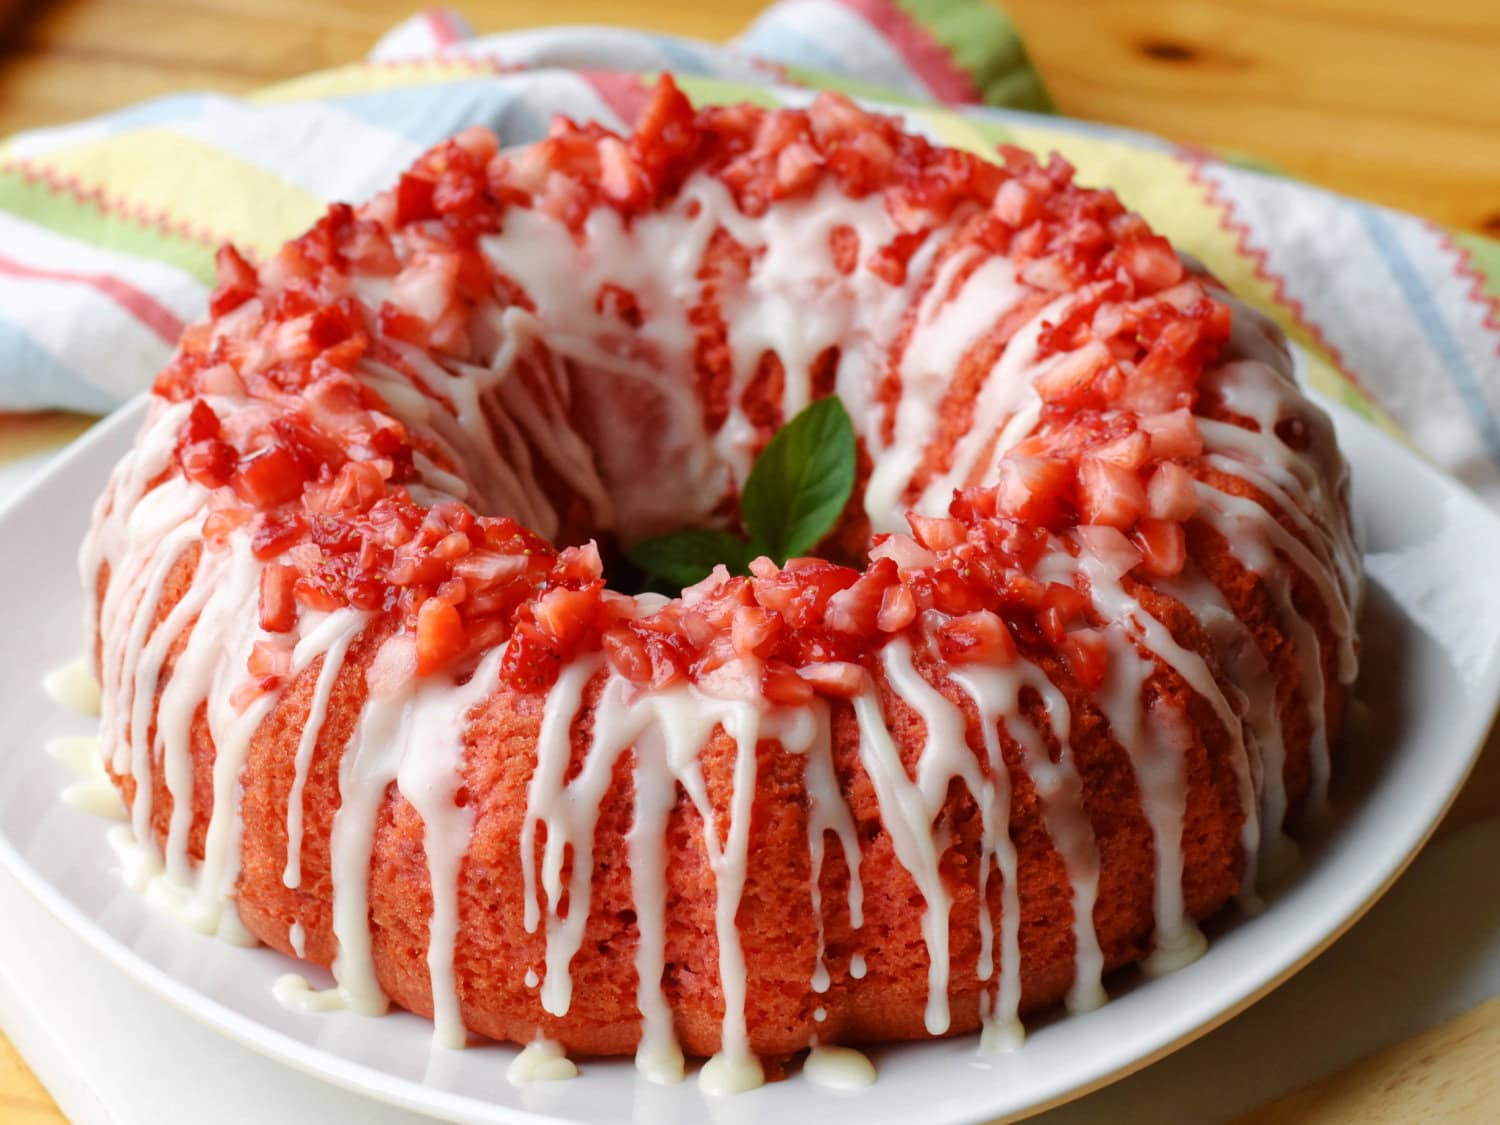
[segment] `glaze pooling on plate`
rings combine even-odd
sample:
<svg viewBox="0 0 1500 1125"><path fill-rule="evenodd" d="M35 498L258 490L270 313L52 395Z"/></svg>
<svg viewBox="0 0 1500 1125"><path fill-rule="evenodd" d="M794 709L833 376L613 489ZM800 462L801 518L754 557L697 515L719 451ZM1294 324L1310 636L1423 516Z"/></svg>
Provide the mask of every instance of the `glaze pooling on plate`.
<svg viewBox="0 0 1500 1125"><path fill-rule="evenodd" d="M1184 895L1191 762L1211 740L1230 803L1236 886L1249 891L1261 843L1282 838L1287 714L1298 717L1307 801L1320 806L1330 777L1328 715L1353 677L1360 570L1345 514L1346 469L1325 416L1301 396L1276 329L1178 260L1116 202L1015 154L1005 171L901 135L836 98L798 112L688 111L666 86L654 107L702 145L658 154L671 131L650 116L632 143L562 125L552 142L510 155L467 133L358 212L342 207L258 271L227 251L212 321L191 329L99 506L81 563L99 639L102 756L128 798L138 875L205 931L303 949L332 968L341 1005L376 1014L389 1004L376 945L377 840L393 804L414 814L424 869L422 987L401 1002L431 1009L440 1045L461 1046L477 1012L464 990L465 870L494 795L471 790L478 733L496 710L537 716L518 748L531 759L514 846L528 989L497 1025L618 1052L573 1017L593 902L600 814L623 768L632 790L628 852L634 1047L648 1076L680 1074L683 992L669 995L674 857L701 856L711 914L714 1027L695 1032L706 1087L728 1091L759 1083L758 1051L783 1056L852 1023L855 991L892 987L892 948L866 927L871 890L852 790L867 784L898 875L918 896L925 993L917 1036L986 1023L991 1041L1013 1038L1026 993L1013 810L1025 785L1067 888L1067 1006L1085 1012L1105 1000L1100 914L1111 909L1083 743L1121 746L1151 856L1148 950L1160 970L1193 958L1203 943ZM554 549L540 537L635 535L719 519L771 425L825 392L845 400L871 465L848 523L866 567L756 562L749 580L721 573L670 601L607 591L596 546ZM755 1027L744 913L764 745L799 763L815 933L795 1028ZM247 865L242 779L266 769L266 732L306 705L282 750L290 794L277 812L276 893L328 887L328 912L241 920ZM805 130L741 172L728 140ZM974 805L973 859L954 877L956 792ZM906 154L883 171L848 171L860 135ZM1253 598L1279 637L1275 667L1236 609ZM955 971L954 910L973 905L973 967ZM308 804L310 777L335 760L337 812ZM819 898L831 839L848 874L842 903ZM309 880L308 817L328 820L326 868ZM849 915L837 960L827 955L827 907ZM603 178L590 198L567 162L593 159ZM460 187L482 202L441 212Z"/></svg>

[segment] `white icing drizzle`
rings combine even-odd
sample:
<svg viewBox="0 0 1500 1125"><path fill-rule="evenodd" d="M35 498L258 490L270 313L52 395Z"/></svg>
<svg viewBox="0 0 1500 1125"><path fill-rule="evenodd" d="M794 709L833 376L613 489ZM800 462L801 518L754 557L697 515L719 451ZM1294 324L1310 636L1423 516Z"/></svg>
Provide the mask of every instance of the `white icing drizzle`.
<svg viewBox="0 0 1500 1125"><path fill-rule="evenodd" d="M706 1061L699 1072L699 1087L705 1093L714 1097L744 1092L761 1086L764 1081L763 1069L758 1058L748 1053L730 1054L721 1051Z"/></svg>
<svg viewBox="0 0 1500 1125"><path fill-rule="evenodd" d="M1068 740L1072 717L1067 701L1038 666L1020 658L1006 667L974 665L952 671L952 678L973 698L985 732L1004 721L1008 735L1021 747L1025 770L1036 791L1049 837L1064 866L1072 891L1075 976L1066 1000L1070 1011L1079 1012L1095 1009L1107 999L1101 983L1104 963L1093 916L1099 885L1099 853L1093 830L1082 801L1082 786ZM1002 976L999 996L990 1022L1008 1029L1018 1024L1017 1009L1020 1000L1018 943L1016 957L1008 956L1010 941L1019 941L1009 928L1019 922L1019 905L1010 924L1002 917ZM1019 700L1023 690L1032 689L1043 701L1060 754L1054 762L1039 732L1022 716Z"/></svg>
<svg viewBox="0 0 1500 1125"><path fill-rule="evenodd" d="M43 688L53 701L81 714L96 717L100 714L101 702L101 689L97 679L90 670L86 661L78 659L50 670L43 678Z"/></svg>
<svg viewBox="0 0 1500 1125"><path fill-rule="evenodd" d="M287 851L282 883L291 890L301 885L301 851L304 815L303 794L314 751L326 720L328 704L349 647L367 622L368 615L357 610L341 609L328 614L322 623L311 629L294 650L294 665L298 664L299 649L304 658L315 652L321 654L321 663L306 718L299 736L287 806ZM329 631L333 634L332 642L326 642Z"/></svg>
<svg viewBox="0 0 1500 1125"><path fill-rule="evenodd" d="M128 814L119 792L104 771L99 755L97 737L93 736L55 738L48 741L45 748L49 755L69 768L77 779L62 790L62 799L66 804L102 818L119 821L126 820Z"/></svg>
<svg viewBox="0 0 1500 1125"><path fill-rule="evenodd" d="M273 998L286 1010L301 1013L315 1013L347 1010L346 997L337 989L315 989L301 974L289 973L279 976L273 984L272 991Z"/></svg>
<svg viewBox="0 0 1500 1125"><path fill-rule="evenodd" d="M861 728L861 760L879 796L884 822L900 862L912 876L925 903L922 928L929 959L929 982L925 1025L930 1034L939 1035L948 1030L949 929L952 900L941 875L940 862L948 840L933 830L933 823L945 802L951 780L962 779L972 795L981 792L977 762L965 742L963 714L916 672L909 642L900 636L882 649L882 665L893 691L920 715L926 731L915 784L909 779L873 691L857 697L854 704ZM988 865L988 856L981 860L981 869Z"/></svg>
<svg viewBox="0 0 1500 1125"><path fill-rule="evenodd" d="M447 677L412 678L393 694L369 696L349 745L339 764L340 805L330 832L331 871L334 894L333 929L339 945L332 972L350 1010L379 1015L389 1003L376 978L368 916L368 885L378 816L392 781L422 816L433 903L428 949L436 1041L445 1046L462 1046L465 1034L453 977L452 959L457 930L457 874L463 853L468 849L468 812L453 803L470 712L492 693L504 647L490 652L464 685L456 685Z"/></svg>
<svg viewBox="0 0 1500 1125"><path fill-rule="evenodd" d="M578 1069L559 1044L551 1039L538 1038L522 1049L507 1067L507 1079L513 1084L567 1080L577 1077Z"/></svg>
<svg viewBox="0 0 1500 1125"><path fill-rule="evenodd" d="M545 824L546 836L542 861L542 887L546 897L547 920L545 969L541 993L542 1007L552 1015L566 1015L571 1003L572 978L568 966L579 948L588 916L589 885L593 875L592 848L600 802L613 770L613 754L606 763L597 738L577 778L569 784L564 781L571 757L571 728L580 710L583 689L602 663L596 658L577 661L565 668L548 694L537 742L537 764L528 787L526 815L521 834L521 862L524 884L524 925L529 932L537 931L541 907L535 882L535 844L537 824ZM563 872L568 850L572 851L571 876L566 889L569 905L567 916L563 916Z"/></svg>
<svg viewBox="0 0 1500 1125"><path fill-rule="evenodd" d="M812 914L816 928L816 953L815 968L810 983L814 992L825 993L831 984L825 960L822 896L820 883L825 853L826 834L832 831L838 840L848 867L850 880L846 899L852 929L857 931L863 926L863 887L860 875L860 844L853 818L840 790L833 762L830 718L826 704L816 700L812 705L813 738L807 749L803 782L808 796L808 838L811 872L810 882Z"/></svg>
<svg viewBox="0 0 1500 1125"><path fill-rule="evenodd" d="M848 1047L818 1045L812 1046L801 1070L808 1081L824 1088L841 1091L859 1090L873 1085L876 1079L876 1070L869 1058L859 1051Z"/></svg>
<svg viewBox="0 0 1500 1125"><path fill-rule="evenodd" d="M427 447L414 457L419 502L455 497L555 536L563 519L539 482L554 477L586 505L597 528L641 535L707 521L749 466L760 435L741 405L768 352L781 360L783 418L807 403L819 357L838 349L835 385L875 466L862 502L875 531L899 529L908 508L943 513L954 488L993 477L999 457L1037 425L1037 336L1074 298L1064 295L1028 317L1011 260L943 250L970 212L962 208L920 245L895 285L862 265L898 231L879 196L852 201L831 185L751 219L716 178L695 174L663 209L625 222L607 207L589 214L581 242L543 213L515 208L481 250L522 284L536 312L494 304L475 311L470 330L491 345L487 364L463 364L393 341L396 366L363 360L358 376ZM156 623L169 575L201 536L211 494L168 470L189 404L158 401L98 505L80 563L91 600L102 564L112 576L88 623L99 630L102 762L136 782L130 829L111 832L128 881L202 930L245 940L231 899L240 873L240 784L254 734L280 698L276 689L235 706L255 644L290 644L292 678L318 665L291 772L284 886L302 886L303 792L350 647L376 619L352 610L304 615L291 635L268 636L253 613L262 566L242 529L203 549L180 601ZM641 694L592 656L567 664L545 700L520 842L526 930L544 935L543 973L525 973L545 1012L566 1016L587 919L598 813L622 753L633 755L634 811L626 843L635 911L639 1072L654 1082L680 1081L685 1068L666 991L666 830L681 790L698 814L715 886L715 933L724 1010L719 1049L698 1078L710 1094L748 1089L764 1079L746 1028L747 967L735 919L746 884L759 744L769 740L802 757L816 950L809 991L829 992L820 880L830 831L848 861L850 926L863 928L860 839L836 774L828 705L781 709L688 686ZM1101 862L1069 742L1069 702L1036 663L954 667L946 675L974 703L981 746L970 747L965 712L920 673L904 636L878 654L886 685L925 727L913 780L873 685L854 699L859 761L875 788L883 825L925 903L920 927L929 962L925 1025L933 1035L948 1030L950 893L940 873L948 838L933 828L957 779L982 813L978 879L982 1046L998 1050L1021 1041L1019 869L1009 825L1014 786L1002 749L1013 742L1070 885L1075 966L1067 1004L1076 1012L1103 1002L1103 958L1093 920ZM1182 900L1185 716L1163 706L1143 710L1142 686L1161 664L1206 702L1226 731L1243 809L1246 865L1282 836L1286 802L1276 686L1263 656L1213 584L1194 570L1154 585L1191 608L1215 647L1212 662L1179 645L1087 548L1051 560L1060 582L1083 576L1113 659L1094 701L1129 754L1155 845L1155 969L1172 968L1202 947ZM467 1038L453 960L459 932L459 881L472 833L472 812L457 803L471 714L492 695L503 650L491 651L463 684L441 673L364 700L339 765L340 804L331 829L335 988L315 992L300 976L277 981L276 998L295 1010L385 1009L372 957L368 894L375 832L391 785L421 818L432 900L427 956L437 1044L460 1047ZM1297 653L1302 698L1312 714L1313 805L1322 802L1330 769L1318 632L1293 602L1290 564L1325 606L1343 680L1353 676L1359 561L1339 506L1346 473L1321 416L1297 396L1285 354L1255 339L1256 317L1235 302L1235 360L1208 377L1228 409L1256 420L1261 432L1202 419L1207 466L1251 483L1276 511L1199 483L1200 519L1224 535L1239 563L1261 579ZM721 231L745 249L749 274L719 279L716 297L731 355L725 421L711 431L691 379L705 250ZM970 425L910 504L956 368L1006 318L1021 322L976 391ZM194 721L201 712L214 748L203 863L192 865ZM815 1046L805 1068L808 1078L846 1089L874 1079L867 1059L845 1048ZM577 1070L556 1043L538 1038L510 1066L512 1082L573 1076ZM710 801L699 755L716 732L733 742L732 786L725 801ZM227 426L247 426L273 408L240 397L208 398ZM629 329L595 298L607 284L635 294L642 321ZM834 268L830 236L840 226L853 232L861 265L846 275ZM160 856L153 829L152 780L158 770L173 803ZM353 290L372 307L402 295L390 279L357 278ZM1277 422L1296 414L1311 435L1307 453L1294 453L1276 435ZM592 735L572 778L573 730L594 688ZM53 676L53 690L86 709L89 693L76 676ZM1047 731L1021 713L1026 692L1041 699ZM992 867L1002 880L998 927L988 905ZM850 954L849 977L866 976L866 949ZM876 395L889 372L900 382L892 402ZM287 932L299 957L307 939L299 920Z"/></svg>
<svg viewBox="0 0 1500 1125"><path fill-rule="evenodd" d="M1182 808L1185 797L1179 750L1175 764L1164 766L1157 763L1159 730L1141 735L1142 705L1139 690L1150 670L1130 645L1121 644L1113 631L1105 632L1116 662L1142 665L1133 693L1125 680L1103 693L1106 713L1121 745L1128 748L1141 790L1143 809L1152 827L1158 862L1157 939L1170 945L1198 943L1181 935L1180 869ZM1087 577L1095 609L1133 641L1166 665L1212 707L1229 740L1242 810L1241 843L1248 861L1258 852L1260 837L1260 811L1250 750L1243 733L1243 722L1201 655L1176 643L1169 630L1124 589L1108 567L1084 545L1078 557L1079 569ZM1169 722L1164 714L1159 717L1158 728Z"/></svg>

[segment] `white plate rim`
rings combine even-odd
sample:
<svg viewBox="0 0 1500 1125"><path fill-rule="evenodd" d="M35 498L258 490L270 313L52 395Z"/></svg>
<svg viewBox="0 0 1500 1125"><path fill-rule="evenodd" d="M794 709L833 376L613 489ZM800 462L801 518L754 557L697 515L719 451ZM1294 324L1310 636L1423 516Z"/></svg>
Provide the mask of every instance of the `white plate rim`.
<svg viewBox="0 0 1500 1125"><path fill-rule="evenodd" d="M468 1121L480 1109L488 1120L540 1125L570 1119L511 1106L485 1105L468 1096L383 1073L372 1066L305 1043L255 1020L172 976L121 942L48 880L15 845L0 822L0 861L47 911L85 940L100 955L185 1013L247 1047L309 1075L357 1093L414 1111ZM1442 794L1409 823L1391 850L1393 862L1372 870L1372 878L1349 894L1358 901L1314 941L1303 943L1285 958L1268 963L1230 1003L1214 1004L1208 1015L1184 1005L1129 1060L1080 1068L1075 1080L1041 1094L1027 1105L998 1110L1006 1121L1028 1116L1076 1099L1142 1069L1230 1020L1290 978L1332 945L1369 910L1409 866L1451 806L1472 769L1500 707L1500 661L1493 661L1472 691L1490 702L1467 713L1453 742L1465 745L1468 751L1442 759L1447 774L1430 791ZM64 450L29 484L0 508L0 527L13 510L44 491L70 467L139 424L146 400L141 395L98 423ZM1363 430L1402 463L1402 471L1419 474L1446 494L1458 497L1475 518L1488 521L1500 534L1500 521L1477 497L1371 423L1339 405L1322 401L1342 429ZM993 1121L996 1108L976 1105L968 1121Z"/></svg>

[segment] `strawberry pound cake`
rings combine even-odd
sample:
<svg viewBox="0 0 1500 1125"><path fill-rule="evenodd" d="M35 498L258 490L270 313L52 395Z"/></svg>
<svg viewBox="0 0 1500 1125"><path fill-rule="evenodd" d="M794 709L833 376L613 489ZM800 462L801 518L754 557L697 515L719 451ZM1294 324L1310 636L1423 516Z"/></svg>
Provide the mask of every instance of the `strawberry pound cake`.
<svg viewBox="0 0 1500 1125"><path fill-rule="evenodd" d="M1361 574L1347 513L1347 472L1327 418L1297 390L1284 338L1104 191L1078 187L1067 164L1003 148L998 163L934 144L831 94L801 109L695 108L663 78L631 136L560 118L544 141L512 151L475 129L429 151L393 189L356 208L340 204L259 267L225 246L209 311L155 382L144 427L99 501L81 559L102 700L102 759L127 806L142 877L200 929L271 946L333 972L324 1001L375 1014L391 1003L432 1017L439 1042L458 1047L471 1034L583 1055L633 1054L644 1074L669 1081L696 1055L711 1090L747 1089L805 1048L985 1032L987 1043L1015 1042L1024 1012L1101 1003L1103 974L1131 962L1166 970L1199 952L1198 922L1254 890L1257 865L1285 844L1285 825L1323 801L1355 648ZM739 528L739 491L759 450L808 403L836 394L852 419L859 457L852 499L813 556L721 569L671 598L627 586L615 561L639 539L684 528Z"/></svg>

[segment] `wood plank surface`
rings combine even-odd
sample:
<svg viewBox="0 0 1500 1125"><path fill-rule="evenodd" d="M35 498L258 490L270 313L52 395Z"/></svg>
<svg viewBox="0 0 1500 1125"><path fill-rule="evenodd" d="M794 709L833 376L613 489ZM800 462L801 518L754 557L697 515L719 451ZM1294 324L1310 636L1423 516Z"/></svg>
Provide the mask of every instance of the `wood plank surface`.
<svg viewBox="0 0 1500 1125"><path fill-rule="evenodd" d="M1490 0L1444 0L1416 5L1400 0L1008 0L1007 5L1062 112L1164 134L1184 142L1253 155L1301 178L1415 212L1449 225L1500 235L1500 3ZM417 6L403 0L0 0L0 133L75 119L155 96L195 88L237 93L362 56L381 33ZM1500 1095L1500 999L1383 1051L1247 1118L1246 1125L1493 1119ZM461 5L479 32L562 23L623 23L712 40L730 38L763 6L755 0L634 0L477 0ZM64 1118L0 1034L0 1120L41 1123ZM55 415L0 417L0 458L20 457L81 429L85 420ZM1445 830L1500 812L1500 746L1493 742Z"/></svg>

